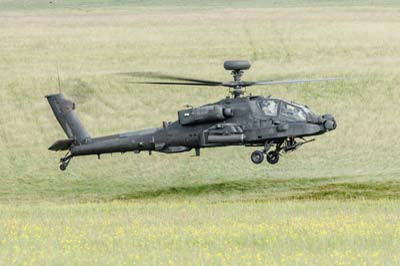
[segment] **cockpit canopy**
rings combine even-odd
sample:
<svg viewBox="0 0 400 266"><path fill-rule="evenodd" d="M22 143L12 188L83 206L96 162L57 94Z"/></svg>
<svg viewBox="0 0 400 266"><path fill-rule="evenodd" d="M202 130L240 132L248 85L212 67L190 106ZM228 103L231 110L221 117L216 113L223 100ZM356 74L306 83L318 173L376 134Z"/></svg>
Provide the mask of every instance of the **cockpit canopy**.
<svg viewBox="0 0 400 266"><path fill-rule="evenodd" d="M281 119L289 121L307 121L307 114L310 114L311 112L307 107L299 105L294 103L279 99L266 98L258 101L258 105L261 110L263 115L271 117L275 117L279 116Z"/></svg>

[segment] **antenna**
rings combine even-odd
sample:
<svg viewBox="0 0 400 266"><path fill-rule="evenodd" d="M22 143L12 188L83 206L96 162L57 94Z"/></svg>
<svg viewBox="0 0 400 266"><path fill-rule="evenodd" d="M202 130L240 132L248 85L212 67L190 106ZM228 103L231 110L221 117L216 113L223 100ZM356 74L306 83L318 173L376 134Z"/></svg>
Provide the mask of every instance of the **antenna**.
<svg viewBox="0 0 400 266"><path fill-rule="evenodd" d="M59 66L57 62L57 73L58 85L59 93L61 93L61 84L59 72Z"/></svg>

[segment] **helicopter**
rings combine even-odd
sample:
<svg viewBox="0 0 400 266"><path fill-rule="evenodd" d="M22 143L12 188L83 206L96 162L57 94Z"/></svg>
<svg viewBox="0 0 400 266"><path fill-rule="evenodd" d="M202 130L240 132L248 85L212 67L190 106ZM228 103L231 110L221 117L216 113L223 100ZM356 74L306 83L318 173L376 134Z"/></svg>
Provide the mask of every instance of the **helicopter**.
<svg viewBox="0 0 400 266"><path fill-rule="evenodd" d="M265 160L271 164L277 164L282 153L293 151L301 146L314 140L304 138L323 134L336 129L337 124L335 119L331 114L319 115L313 112L306 106L283 99L259 96L244 95L247 87L259 85L272 85L339 80L344 78L329 78L294 80L242 81L244 70L250 69L251 63L246 60L229 60L224 62L224 69L230 71L234 81L223 82L189 78L153 73L143 73L143 76L157 78L157 81L133 82L139 84L185 86L228 87L231 95L217 102L204 105L196 108L188 106L184 109L178 111L178 120L174 122L163 122L162 127L92 138L79 119L75 111L75 104L61 93L48 95L46 97L56 118L66 135L67 139L58 140L48 148L52 151L68 151L60 160L60 170L65 171L73 157L92 155L97 155L99 159L102 154L119 152L123 153L130 152L138 153L146 150L151 155L153 151L167 154L186 152L195 149L195 156L200 156L200 150L205 148L222 147L236 145L259 148L251 153L250 159L255 164L260 164ZM130 76L138 76L138 72L125 72L120 74Z"/></svg>

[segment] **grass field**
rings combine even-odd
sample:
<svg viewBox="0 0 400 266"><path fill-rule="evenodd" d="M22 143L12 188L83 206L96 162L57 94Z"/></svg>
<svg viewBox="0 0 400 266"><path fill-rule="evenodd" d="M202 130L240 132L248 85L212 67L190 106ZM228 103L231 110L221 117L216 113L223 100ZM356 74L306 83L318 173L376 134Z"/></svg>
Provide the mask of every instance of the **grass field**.
<svg viewBox="0 0 400 266"><path fill-rule="evenodd" d="M246 1L212 1L188 3L181 1L54 1L0 1L0 264L104 264L187 265L189 260L193 265L283 265L331 264L342 265L399 265L400 163L399 122L400 4L396 1L254 1L251 5ZM227 94L226 89L204 88L174 88L150 87L128 84L131 80L111 74L123 71L158 71L207 79L228 80L232 77L222 67L223 60L236 58L252 60L252 68L244 74L246 79L307 78L329 76L344 76L352 79L338 82L250 89L252 94L273 95L309 105L316 113L333 113L338 122L338 128L295 152L284 156L278 165L253 165L249 158L252 148L229 148L204 150L199 158L191 157L192 153L172 155L158 154L130 154L74 159L65 173L58 170L58 160L63 155L49 152L46 148L64 135L43 96L57 91L57 67L60 75L62 91L76 102L78 113L92 136L96 136L160 126L162 121L176 121L177 111L187 104L198 105L219 100Z"/></svg>
<svg viewBox="0 0 400 266"><path fill-rule="evenodd" d="M330 201L270 202L266 203L242 202L230 202L214 204L206 204L194 201L173 202L151 201L139 201L70 205L38 205L32 210L31 206L5 207L0 210L0 243L7 248L0 251L3 264L88 265L261 265L399 265L400 226L398 202L393 201L335 202Z"/></svg>

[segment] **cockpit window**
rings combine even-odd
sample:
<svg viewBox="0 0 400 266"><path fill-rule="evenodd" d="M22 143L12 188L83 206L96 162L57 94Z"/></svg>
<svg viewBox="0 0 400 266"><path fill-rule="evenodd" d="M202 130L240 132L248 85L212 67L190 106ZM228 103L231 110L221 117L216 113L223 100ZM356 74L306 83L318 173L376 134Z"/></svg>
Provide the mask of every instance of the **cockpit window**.
<svg viewBox="0 0 400 266"><path fill-rule="evenodd" d="M280 107L280 116L281 116L289 120L300 121L305 121L306 119L306 115L304 111L299 107L283 102L281 102Z"/></svg>
<svg viewBox="0 0 400 266"><path fill-rule="evenodd" d="M264 100L259 102L259 105L263 113L268 116L276 116L277 114L278 108L278 104L276 101L272 100Z"/></svg>

